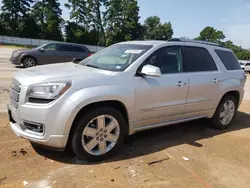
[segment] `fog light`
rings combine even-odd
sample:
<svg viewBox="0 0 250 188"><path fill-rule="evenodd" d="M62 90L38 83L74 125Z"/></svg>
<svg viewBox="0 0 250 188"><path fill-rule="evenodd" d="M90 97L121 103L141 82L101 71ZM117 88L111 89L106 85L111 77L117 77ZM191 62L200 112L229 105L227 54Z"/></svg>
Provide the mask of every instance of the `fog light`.
<svg viewBox="0 0 250 188"><path fill-rule="evenodd" d="M43 133L44 131L44 126L43 125L38 123L24 122L24 125L27 130L38 133Z"/></svg>

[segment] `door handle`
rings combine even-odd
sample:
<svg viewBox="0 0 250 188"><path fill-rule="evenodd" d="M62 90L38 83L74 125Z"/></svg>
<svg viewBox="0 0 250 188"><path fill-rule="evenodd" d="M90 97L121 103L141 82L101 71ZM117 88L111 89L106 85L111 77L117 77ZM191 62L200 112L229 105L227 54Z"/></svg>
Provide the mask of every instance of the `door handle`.
<svg viewBox="0 0 250 188"><path fill-rule="evenodd" d="M180 82L176 83L177 88L178 87L182 87L186 85L186 83L181 82L183 81L178 81Z"/></svg>
<svg viewBox="0 0 250 188"><path fill-rule="evenodd" d="M216 78L214 78L212 82L215 84L221 83L219 82L221 81Z"/></svg>

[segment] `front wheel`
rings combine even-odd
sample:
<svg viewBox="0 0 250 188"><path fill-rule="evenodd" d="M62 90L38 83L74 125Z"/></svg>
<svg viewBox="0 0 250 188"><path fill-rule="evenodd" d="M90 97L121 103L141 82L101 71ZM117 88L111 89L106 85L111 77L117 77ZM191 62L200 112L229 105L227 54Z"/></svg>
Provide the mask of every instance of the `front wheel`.
<svg viewBox="0 0 250 188"><path fill-rule="evenodd" d="M120 112L112 108L103 107L96 109L92 109L89 113L85 114L82 118L76 125L75 129L73 130L72 143L72 148L76 155L80 158L89 161L99 161L109 159L115 155L122 144L124 139L125 133L125 128L126 124L124 119Z"/></svg>
<svg viewBox="0 0 250 188"><path fill-rule="evenodd" d="M225 129L229 127L232 122L233 118L234 119L237 109L237 102L235 98L236 97L231 96L227 96L222 99L222 100L219 104L214 115L212 119L213 126L216 128L221 129Z"/></svg>
<svg viewBox="0 0 250 188"><path fill-rule="evenodd" d="M25 57L22 61L23 66L26 68L27 68L31 67L36 66L36 60L34 58L30 57Z"/></svg>

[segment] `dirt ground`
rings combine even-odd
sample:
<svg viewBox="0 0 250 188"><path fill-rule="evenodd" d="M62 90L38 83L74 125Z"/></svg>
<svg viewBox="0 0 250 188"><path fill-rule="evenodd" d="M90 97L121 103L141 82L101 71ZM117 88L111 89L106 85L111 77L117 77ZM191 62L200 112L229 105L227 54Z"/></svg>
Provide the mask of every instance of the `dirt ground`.
<svg viewBox="0 0 250 188"><path fill-rule="evenodd" d="M105 187L114 188L127 187L160 187L164 188L169 187L187 188L185 187L200 188L238 188L250 188L250 101L247 96L240 107L239 111L230 129L221 131L212 129L208 121L202 120L141 132L127 138L118 155L114 158L104 162L91 164L77 159L74 155L63 152L50 151L32 146L28 141L18 137L10 130L7 114L4 112L0 113L0 188L15 187L47 188L62 187L96 188ZM6 99L7 91L0 92L0 99Z"/></svg>

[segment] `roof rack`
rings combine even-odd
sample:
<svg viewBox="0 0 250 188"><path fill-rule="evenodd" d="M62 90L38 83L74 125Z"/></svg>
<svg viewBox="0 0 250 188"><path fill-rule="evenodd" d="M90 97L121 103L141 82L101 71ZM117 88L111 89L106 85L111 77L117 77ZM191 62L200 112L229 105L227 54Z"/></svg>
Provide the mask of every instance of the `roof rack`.
<svg viewBox="0 0 250 188"><path fill-rule="evenodd" d="M170 42L186 42L195 43L209 45L221 47L225 47L221 44L215 43L214 42L210 42L198 40L184 39L177 38L173 38L168 40Z"/></svg>

